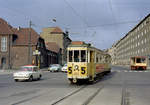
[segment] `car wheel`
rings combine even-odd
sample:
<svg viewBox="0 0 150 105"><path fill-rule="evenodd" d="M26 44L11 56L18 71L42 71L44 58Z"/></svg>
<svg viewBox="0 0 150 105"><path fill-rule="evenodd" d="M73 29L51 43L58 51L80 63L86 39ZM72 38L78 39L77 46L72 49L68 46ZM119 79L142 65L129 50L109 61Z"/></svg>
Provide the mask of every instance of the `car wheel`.
<svg viewBox="0 0 150 105"><path fill-rule="evenodd" d="M31 81L29 82L33 81L33 76L30 76L30 77L28 81Z"/></svg>
<svg viewBox="0 0 150 105"><path fill-rule="evenodd" d="M18 83L18 79L14 79L16 83L17 81Z"/></svg>

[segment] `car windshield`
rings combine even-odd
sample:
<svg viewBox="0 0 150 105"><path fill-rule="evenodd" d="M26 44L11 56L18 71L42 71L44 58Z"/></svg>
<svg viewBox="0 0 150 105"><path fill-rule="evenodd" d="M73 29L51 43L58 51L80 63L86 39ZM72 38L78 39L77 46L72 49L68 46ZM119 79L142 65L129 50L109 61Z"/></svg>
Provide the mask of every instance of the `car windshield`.
<svg viewBox="0 0 150 105"><path fill-rule="evenodd" d="M51 65L51 67L59 67L59 65L58 64L55 64Z"/></svg>
<svg viewBox="0 0 150 105"><path fill-rule="evenodd" d="M21 67L21 71L32 71L32 68L30 67Z"/></svg>

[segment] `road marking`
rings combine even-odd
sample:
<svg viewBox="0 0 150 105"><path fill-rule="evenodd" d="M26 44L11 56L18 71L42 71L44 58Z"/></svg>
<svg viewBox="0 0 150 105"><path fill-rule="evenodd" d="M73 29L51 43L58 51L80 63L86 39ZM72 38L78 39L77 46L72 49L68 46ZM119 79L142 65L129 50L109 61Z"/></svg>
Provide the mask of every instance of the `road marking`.
<svg viewBox="0 0 150 105"><path fill-rule="evenodd" d="M131 70L133 71L129 70L130 71L126 70L111 70L111 72L120 72L118 73L122 72L126 72L127 73L128 72L133 73L131 72L136 73L141 73L146 72L150 72L150 71L135 71Z"/></svg>

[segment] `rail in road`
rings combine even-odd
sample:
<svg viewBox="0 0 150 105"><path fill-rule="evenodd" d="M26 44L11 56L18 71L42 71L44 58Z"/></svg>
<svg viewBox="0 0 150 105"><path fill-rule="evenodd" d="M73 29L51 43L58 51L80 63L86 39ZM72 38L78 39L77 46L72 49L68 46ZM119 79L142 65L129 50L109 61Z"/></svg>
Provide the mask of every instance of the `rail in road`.
<svg viewBox="0 0 150 105"><path fill-rule="evenodd" d="M92 98L93 100L94 98L104 87L104 85L100 86L99 88L95 87L97 88L93 88L90 86L84 86L73 92L63 97L51 104L52 105L60 105L58 104L65 105L69 105L71 102L72 105L76 104L75 105L81 104L79 105L87 105L91 102ZM84 97L82 97L83 94L81 94L86 92L88 92L88 93L85 97L85 94ZM81 100L79 102L79 98L80 99L82 98L83 98L81 103ZM75 104L73 101L75 101L71 99L75 99L76 100Z"/></svg>
<svg viewBox="0 0 150 105"><path fill-rule="evenodd" d="M127 90L127 82L124 81L123 83L122 90L122 94L121 105L130 105L130 103L129 92Z"/></svg>
<svg viewBox="0 0 150 105"><path fill-rule="evenodd" d="M74 91L71 93L61 98L55 102L50 105L55 105L59 103L69 97L79 92L87 86L84 86L78 89L79 90Z"/></svg>
<svg viewBox="0 0 150 105"><path fill-rule="evenodd" d="M150 101L149 99L150 83L149 79L150 73L141 73L140 71L136 71L140 73L124 73L126 72L119 73L115 72L110 75L105 76L92 85L90 84L85 84L77 86L75 85L69 85L69 83L67 87L67 81L62 81L62 77L65 75L61 73L59 74L53 74L53 77L51 74L47 74L43 80L39 81L32 82L14 83L14 81L11 82L10 80L10 76L4 75L5 76L0 76L2 80L6 80L6 78L9 78L7 81L1 81L1 93L2 93L0 97L1 102L0 103L2 105L55 105L149 105ZM51 80L52 77L56 78L56 75L57 75L58 79L57 81ZM4 88L6 86L10 86L11 88ZM12 88L15 88L11 91L9 90ZM59 86L55 87L51 85Z"/></svg>

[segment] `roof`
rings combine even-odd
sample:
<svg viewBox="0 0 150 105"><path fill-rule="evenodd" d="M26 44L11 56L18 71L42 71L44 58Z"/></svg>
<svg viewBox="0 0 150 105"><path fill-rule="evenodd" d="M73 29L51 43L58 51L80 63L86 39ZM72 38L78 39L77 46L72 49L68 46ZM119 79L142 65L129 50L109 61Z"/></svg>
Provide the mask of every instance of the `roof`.
<svg viewBox="0 0 150 105"><path fill-rule="evenodd" d="M16 29L18 28L13 28L14 35L15 34L16 34L18 38L16 40L15 45L28 45L29 40L30 28L20 28ZM36 45L39 37L40 37L38 33L36 32L31 28L31 45Z"/></svg>
<svg viewBox="0 0 150 105"><path fill-rule="evenodd" d="M130 57L133 58L148 58L145 56L133 56L135 57Z"/></svg>
<svg viewBox="0 0 150 105"><path fill-rule="evenodd" d="M71 44L74 45L83 45L85 43L82 41L72 41Z"/></svg>
<svg viewBox="0 0 150 105"><path fill-rule="evenodd" d="M83 47L92 47L90 43L86 43L82 41L72 41L70 45L67 47L78 47L76 46L80 47L78 46Z"/></svg>
<svg viewBox="0 0 150 105"><path fill-rule="evenodd" d="M63 34L63 31L58 27L46 27L48 28L43 28L43 32L47 32L51 34Z"/></svg>
<svg viewBox="0 0 150 105"><path fill-rule="evenodd" d="M58 33L62 34L64 32L58 27L52 27L54 28L51 33L54 34L60 34Z"/></svg>
<svg viewBox="0 0 150 105"><path fill-rule="evenodd" d="M6 21L1 18L0 19L0 34L3 34L12 35L13 33L11 29L13 27L9 25Z"/></svg>
<svg viewBox="0 0 150 105"><path fill-rule="evenodd" d="M46 48L51 51L58 53L60 49L60 47L54 42L50 42L46 43Z"/></svg>

